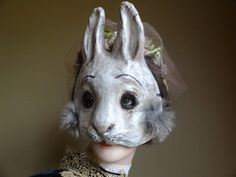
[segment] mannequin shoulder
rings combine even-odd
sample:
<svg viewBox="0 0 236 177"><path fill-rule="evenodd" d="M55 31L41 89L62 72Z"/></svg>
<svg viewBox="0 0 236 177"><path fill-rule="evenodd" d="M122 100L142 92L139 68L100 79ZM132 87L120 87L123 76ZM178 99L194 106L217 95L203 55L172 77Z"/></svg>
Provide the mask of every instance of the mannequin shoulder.
<svg viewBox="0 0 236 177"><path fill-rule="evenodd" d="M60 173L64 171L60 169L50 169L45 171L44 171L31 176L29 177L61 177L61 174Z"/></svg>
<svg viewBox="0 0 236 177"><path fill-rule="evenodd" d="M61 177L61 173L65 170L59 169L51 169L43 171L29 177Z"/></svg>

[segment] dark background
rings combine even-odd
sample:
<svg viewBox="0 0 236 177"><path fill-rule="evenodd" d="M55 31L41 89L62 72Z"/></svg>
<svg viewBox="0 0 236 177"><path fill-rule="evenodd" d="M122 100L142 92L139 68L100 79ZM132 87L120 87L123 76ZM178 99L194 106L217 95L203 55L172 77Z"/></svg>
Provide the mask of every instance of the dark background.
<svg viewBox="0 0 236 177"><path fill-rule="evenodd" d="M235 78L235 21L236 4L234 0L215 1L211 0L155 0L134 0L133 2L139 11L143 21L149 22L156 28L162 37L169 54L187 83L189 88L187 92L175 102L175 108L177 115L177 127L170 137L163 143L139 149L135 157L130 176L136 177L236 177L236 153ZM57 166L63 155L66 145L71 144L83 149L84 145L59 129L59 119L62 108L67 101L69 88L68 83L70 76L68 67L80 45L87 22L93 8L100 6L104 7L108 18L117 21L120 1L116 0L89 0L85 1L73 0L1 0L0 5L0 177L24 177L44 169Z"/></svg>

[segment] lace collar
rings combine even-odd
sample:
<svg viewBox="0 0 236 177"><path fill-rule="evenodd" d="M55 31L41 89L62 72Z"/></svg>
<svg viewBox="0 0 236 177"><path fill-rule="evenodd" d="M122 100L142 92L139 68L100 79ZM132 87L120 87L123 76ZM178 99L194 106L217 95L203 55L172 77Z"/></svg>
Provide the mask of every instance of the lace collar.
<svg viewBox="0 0 236 177"><path fill-rule="evenodd" d="M67 171L60 172L63 177L128 177L125 175L125 171L121 172L121 174L112 173L107 171L108 170L100 167L99 168L98 161L94 160L89 153L85 152L84 153L80 153L74 150L70 150L70 152L67 151L66 155L65 155L60 164L60 168Z"/></svg>

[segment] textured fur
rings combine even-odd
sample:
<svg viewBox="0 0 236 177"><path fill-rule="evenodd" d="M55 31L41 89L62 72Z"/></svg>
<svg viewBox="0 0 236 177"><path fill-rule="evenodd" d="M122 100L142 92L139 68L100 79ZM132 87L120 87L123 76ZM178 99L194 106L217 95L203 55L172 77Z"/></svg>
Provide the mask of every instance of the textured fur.
<svg viewBox="0 0 236 177"><path fill-rule="evenodd" d="M168 107L163 107L163 110L160 112L155 106L151 105L150 108L145 111L146 121L147 125L147 129L148 129L151 131L154 138L152 140L154 143L157 139L160 143L163 142L173 129L175 126L174 120L175 118L175 112L170 110ZM164 102L163 106L165 104Z"/></svg>
<svg viewBox="0 0 236 177"><path fill-rule="evenodd" d="M73 102L69 102L65 107L62 113L61 124L61 128L64 128L69 130L71 134L77 137L79 137L79 117L77 111L76 113L76 108Z"/></svg>

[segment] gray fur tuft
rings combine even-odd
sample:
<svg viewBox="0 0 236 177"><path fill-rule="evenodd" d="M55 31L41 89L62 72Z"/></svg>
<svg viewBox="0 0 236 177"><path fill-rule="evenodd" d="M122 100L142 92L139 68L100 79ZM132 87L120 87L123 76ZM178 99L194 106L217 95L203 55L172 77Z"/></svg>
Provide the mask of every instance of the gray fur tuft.
<svg viewBox="0 0 236 177"><path fill-rule="evenodd" d="M69 130L71 134L77 137L79 137L79 116L76 110L76 108L73 102L69 102L65 107L62 113L61 122L60 128L64 128Z"/></svg>
<svg viewBox="0 0 236 177"><path fill-rule="evenodd" d="M175 118L175 112L170 110L168 107L167 108L163 108L163 112L159 112L159 109L151 109L146 113L147 123L148 130L152 132L153 139L151 140L153 141L158 140L159 142L160 143L164 141L173 129L175 126L174 120Z"/></svg>

